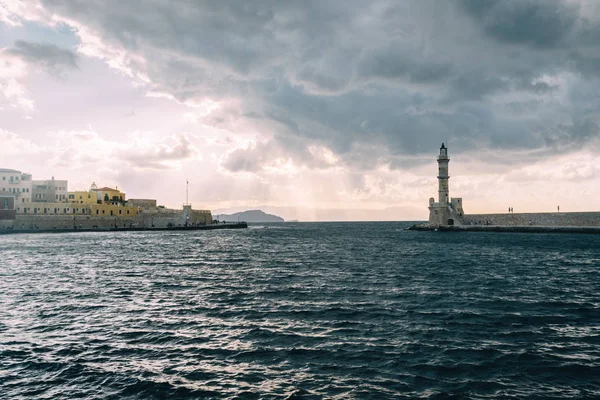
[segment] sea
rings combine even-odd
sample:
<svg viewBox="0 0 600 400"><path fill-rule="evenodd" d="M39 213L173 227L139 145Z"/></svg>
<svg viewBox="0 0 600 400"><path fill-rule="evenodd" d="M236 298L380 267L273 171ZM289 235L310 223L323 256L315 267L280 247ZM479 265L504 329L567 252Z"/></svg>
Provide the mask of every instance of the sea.
<svg viewBox="0 0 600 400"><path fill-rule="evenodd" d="M0 399L478 399L600 399L600 235L461 232L416 232L406 230L410 223L365 222L361 223L302 223L256 224L242 230L39 234L0 235Z"/></svg>

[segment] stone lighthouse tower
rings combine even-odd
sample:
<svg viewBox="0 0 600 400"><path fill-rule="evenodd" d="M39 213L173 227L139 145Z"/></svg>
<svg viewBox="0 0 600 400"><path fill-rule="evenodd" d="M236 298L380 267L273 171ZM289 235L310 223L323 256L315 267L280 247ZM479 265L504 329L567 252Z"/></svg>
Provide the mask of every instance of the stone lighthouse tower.
<svg viewBox="0 0 600 400"><path fill-rule="evenodd" d="M448 158L447 149L443 142L440 148L440 153L437 159L438 165L438 176L437 176L439 184L439 200L440 205L446 205L450 202L449 191L449 185L448 183L449 177L448 173L449 169L449 163L450 159Z"/></svg>
<svg viewBox="0 0 600 400"><path fill-rule="evenodd" d="M444 143L442 143L439 154L437 158L438 166L438 203L433 197L429 199L429 208L430 212L429 219L429 224L433 226L452 225L462 224L464 213L462 205L462 198L449 198L449 186L448 182L449 178L449 161L447 149Z"/></svg>

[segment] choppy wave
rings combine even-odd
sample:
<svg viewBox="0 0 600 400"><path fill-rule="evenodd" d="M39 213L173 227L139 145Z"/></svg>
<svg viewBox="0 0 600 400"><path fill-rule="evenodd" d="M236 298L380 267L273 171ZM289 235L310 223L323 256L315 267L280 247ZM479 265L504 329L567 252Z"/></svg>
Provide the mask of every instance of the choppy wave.
<svg viewBox="0 0 600 400"><path fill-rule="evenodd" d="M297 399L478 398L600 398L600 245L593 235L408 232L401 223L306 223L246 230L164 233L139 232L9 236L0 238L0 398L16 399L91 398L139 399L164 398Z"/></svg>

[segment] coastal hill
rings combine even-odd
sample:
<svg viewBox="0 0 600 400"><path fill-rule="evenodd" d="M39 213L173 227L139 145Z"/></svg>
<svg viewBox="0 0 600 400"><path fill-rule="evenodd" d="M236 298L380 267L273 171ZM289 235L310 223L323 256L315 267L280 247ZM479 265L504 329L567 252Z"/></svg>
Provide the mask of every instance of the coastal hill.
<svg viewBox="0 0 600 400"><path fill-rule="evenodd" d="M260 210L250 210L231 214L221 214L217 215L219 221L241 221L253 223L276 222L284 222L284 219L278 216L272 214L268 214Z"/></svg>

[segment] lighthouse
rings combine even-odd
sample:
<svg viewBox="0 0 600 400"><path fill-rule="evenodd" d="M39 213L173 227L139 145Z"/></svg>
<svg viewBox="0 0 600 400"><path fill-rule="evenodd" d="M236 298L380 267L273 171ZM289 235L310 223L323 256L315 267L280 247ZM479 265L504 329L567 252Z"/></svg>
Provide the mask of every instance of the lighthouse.
<svg viewBox="0 0 600 400"><path fill-rule="evenodd" d="M441 205L445 205L449 203L449 186L448 182L449 178L448 171L449 173L449 160L447 150L444 143L441 144L439 155L437 159L438 165L438 175L439 191L438 189L439 196L438 200Z"/></svg>
<svg viewBox="0 0 600 400"><path fill-rule="evenodd" d="M442 142L437 159L438 165L438 199L437 203L433 197L429 199L429 208L430 212L429 219L429 225L434 226L453 225L462 224L464 214L462 202L462 198L450 198L449 193L449 164L448 149Z"/></svg>

